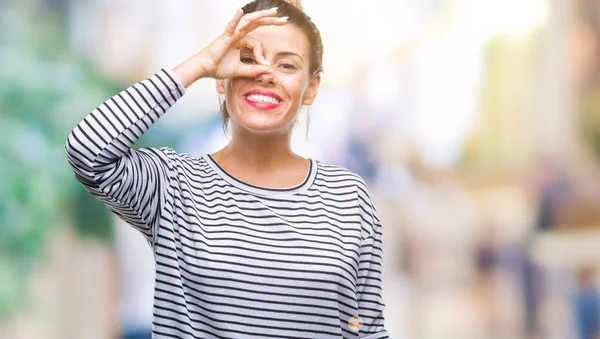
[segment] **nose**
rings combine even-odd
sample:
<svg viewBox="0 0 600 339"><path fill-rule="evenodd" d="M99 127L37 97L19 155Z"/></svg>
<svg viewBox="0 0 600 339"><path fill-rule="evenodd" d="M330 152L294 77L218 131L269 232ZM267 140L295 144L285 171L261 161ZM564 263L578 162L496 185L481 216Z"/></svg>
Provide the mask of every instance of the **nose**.
<svg viewBox="0 0 600 339"><path fill-rule="evenodd" d="M264 72L255 77L255 81L264 84L276 84L277 79L274 73L275 72Z"/></svg>

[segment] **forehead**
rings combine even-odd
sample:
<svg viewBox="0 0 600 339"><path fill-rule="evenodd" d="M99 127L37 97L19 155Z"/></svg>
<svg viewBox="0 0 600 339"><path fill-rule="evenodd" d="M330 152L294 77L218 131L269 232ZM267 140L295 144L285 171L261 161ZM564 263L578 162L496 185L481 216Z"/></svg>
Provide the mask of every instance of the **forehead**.
<svg viewBox="0 0 600 339"><path fill-rule="evenodd" d="M283 26L261 26L249 33L248 36L262 41L265 54L272 53L276 53L284 51L294 52L302 56L303 60L308 60L309 54L309 44L308 40L303 32L295 26L290 24L287 24Z"/></svg>

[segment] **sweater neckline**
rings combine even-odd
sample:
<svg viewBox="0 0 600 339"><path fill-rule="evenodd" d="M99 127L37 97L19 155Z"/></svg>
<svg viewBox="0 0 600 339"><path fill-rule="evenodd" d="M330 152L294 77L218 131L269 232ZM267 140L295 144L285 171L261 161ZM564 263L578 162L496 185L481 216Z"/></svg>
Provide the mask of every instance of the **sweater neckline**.
<svg viewBox="0 0 600 339"><path fill-rule="evenodd" d="M271 188L253 185L242 181L236 178L223 169L214 159L210 154L206 154L202 157L210 167L224 180L233 186L251 193L264 196L270 196L291 195L300 193L306 191L313 183L316 177L317 172L318 162L308 157L309 163L309 169L304 179L300 184L287 188Z"/></svg>

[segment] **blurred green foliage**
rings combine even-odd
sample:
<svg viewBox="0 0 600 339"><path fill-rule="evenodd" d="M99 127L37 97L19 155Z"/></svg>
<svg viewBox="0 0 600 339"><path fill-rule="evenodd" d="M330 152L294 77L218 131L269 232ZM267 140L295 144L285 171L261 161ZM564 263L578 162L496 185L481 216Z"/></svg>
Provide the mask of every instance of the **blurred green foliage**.
<svg viewBox="0 0 600 339"><path fill-rule="evenodd" d="M77 183L66 161L63 148L68 134L90 109L90 103L100 103L122 88L104 77L94 69L93 64L79 57L69 50L64 18L59 13L32 7L28 2L0 8L0 110L0 319L10 316L22 305L26 304L24 284L28 275L44 252L44 246L49 235L58 227L73 223L81 236L90 236L111 240L110 213Z"/></svg>

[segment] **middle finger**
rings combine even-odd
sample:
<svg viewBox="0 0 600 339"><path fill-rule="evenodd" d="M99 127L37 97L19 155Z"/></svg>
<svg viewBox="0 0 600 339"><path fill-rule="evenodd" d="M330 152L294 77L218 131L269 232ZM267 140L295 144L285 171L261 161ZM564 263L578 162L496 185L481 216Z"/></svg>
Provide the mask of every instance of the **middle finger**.
<svg viewBox="0 0 600 339"><path fill-rule="evenodd" d="M259 27L262 26L274 25L281 26L286 24L288 19L287 17L265 17L260 19L255 20L248 23L243 26L240 24L235 32L232 37L233 41L240 39L247 34Z"/></svg>

